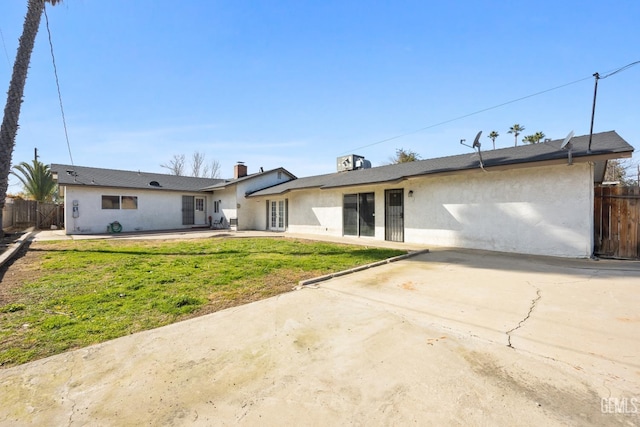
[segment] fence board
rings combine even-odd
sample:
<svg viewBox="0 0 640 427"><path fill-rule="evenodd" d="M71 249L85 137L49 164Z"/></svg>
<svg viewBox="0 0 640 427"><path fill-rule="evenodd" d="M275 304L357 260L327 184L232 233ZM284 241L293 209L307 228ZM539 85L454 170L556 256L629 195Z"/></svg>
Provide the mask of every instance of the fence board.
<svg viewBox="0 0 640 427"><path fill-rule="evenodd" d="M31 200L13 199L11 203L7 203L3 211L3 228L15 227L16 228L23 228L34 227L40 229L48 229L55 225L58 228L64 228L64 210L63 205L52 203L42 203Z"/></svg>
<svg viewBox="0 0 640 427"><path fill-rule="evenodd" d="M620 258L636 259L640 258L640 187L599 187L595 189L594 206L594 239L595 245L594 252L599 255Z"/></svg>

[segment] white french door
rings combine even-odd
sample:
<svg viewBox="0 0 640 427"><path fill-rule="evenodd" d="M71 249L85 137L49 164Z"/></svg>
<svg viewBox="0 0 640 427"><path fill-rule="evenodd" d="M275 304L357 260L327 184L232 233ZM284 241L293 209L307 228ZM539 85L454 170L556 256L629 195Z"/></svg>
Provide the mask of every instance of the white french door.
<svg viewBox="0 0 640 427"><path fill-rule="evenodd" d="M285 200L270 201L269 227L270 230L275 231L284 231L286 226L286 205Z"/></svg>

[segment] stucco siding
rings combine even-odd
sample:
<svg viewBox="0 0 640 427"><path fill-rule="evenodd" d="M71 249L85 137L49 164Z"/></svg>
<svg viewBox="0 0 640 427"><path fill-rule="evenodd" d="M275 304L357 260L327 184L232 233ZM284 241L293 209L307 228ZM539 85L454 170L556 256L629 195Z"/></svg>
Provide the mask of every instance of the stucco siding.
<svg viewBox="0 0 640 427"><path fill-rule="evenodd" d="M288 212L289 224L288 231L295 233L301 233L322 234L336 236L342 236L342 193L335 191L330 191L313 189L303 192L294 192L287 194L289 201L289 214Z"/></svg>
<svg viewBox="0 0 640 427"><path fill-rule="evenodd" d="M238 183L236 189L237 207L238 230L262 230L266 229L266 206L264 201L258 202L254 199L246 198L245 195L252 192L291 180L289 175L281 171L272 171L270 172Z"/></svg>
<svg viewBox="0 0 640 427"><path fill-rule="evenodd" d="M215 201L219 201L219 212L215 213L213 207L210 211L212 217L212 221L218 222L223 218L225 226L229 226L229 220L237 217L237 210L235 188L230 188L232 189L217 190L213 193L212 200L212 206Z"/></svg>
<svg viewBox="0 0 640 427"><path fill-rule="evenodd" d="M174 192L134 189L75 187L67 186L65 190L65 222L67 234L86 234L107 232L107 225L117 220L122 226L122 231L163 230L170 229L189 228L193 225L182 225L182 195L188 195L209 198L205 193ZM127 196L136 196L138 204L137 209L102 209L102 195ZM78 218L73 218L73 200L78 200ZM205 200L205 205L209 207L209 202Z"/></svg>
<svg viewBox="0 0 640 427"><path fill-rule="evenodd" d="M288 193L289 203L289 232L339 236L343 235L342 214L343 194L375 192L375 239L384 240L385 234L384 190L389 189L404 189L404 242L428 245L460 247L541 255L572 257L587 257L591 255L593 244L593 172L591 164L573 164L488 172L469 173L461 175L416 178L391 185L368 186L327 190L313 189Z"/></svg>
<svg viewBox="0 0 640 427"><path fill-rule="evenodd" d="M405 242L472 248L500 251L571 257L587 257L591 255L593 240L593 220L592 169L588 163L570 166L553 166L459 176L415 180L407 183L406 188L413 191L413 197L405 199Z"/></svg>

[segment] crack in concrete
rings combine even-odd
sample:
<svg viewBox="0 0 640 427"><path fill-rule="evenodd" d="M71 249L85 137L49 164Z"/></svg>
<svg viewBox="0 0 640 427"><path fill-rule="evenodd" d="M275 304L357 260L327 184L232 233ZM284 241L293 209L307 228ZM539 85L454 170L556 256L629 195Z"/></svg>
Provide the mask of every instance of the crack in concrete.
<svg viewBox="0 0 640 427"><path fill-rule="evenodd" d="M536 289L536 297L532 301L528 312L526 316L519 322L517 326L506 332L508 339L508 347L514 348L511 342L511 334L515 331L522 327L524 324L530 317L539 300L541 299L541 290L534 286L529 283L529 284Z"/></svg>
<svg viewBox="0 0 640 427"><path fill-rule="evenodd" d="M71 359L69 377L68 381L65 384L66 388L66 392L64 398L66 397L72 404L68 419L68 426L72 426L74 422L73 420L77 403L75 399L71 398L71 385L74 377L73 373L75 368L73 357L66 357L65 364L69 363L70 358Z"/></svg>

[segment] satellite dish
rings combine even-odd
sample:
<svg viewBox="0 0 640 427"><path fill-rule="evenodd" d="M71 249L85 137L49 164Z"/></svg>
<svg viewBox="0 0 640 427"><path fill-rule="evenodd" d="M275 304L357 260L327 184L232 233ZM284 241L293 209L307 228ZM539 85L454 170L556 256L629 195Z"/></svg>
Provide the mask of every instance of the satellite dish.
<svg viewBox="0 0 640 427"><path fill-rule="evenodd" d="M479 148L481 145L479 141L480 137L482 133L482 131L479 131L474 140L472 147L475 148Z"/></svg>
<svg viewBox="0 0 640 427"><path fill-rule="evenodd" d="M479 131L474 140L473 145L469 145L465 143L465 139L460 139L460 144L461 144L473 149L477 149L478 154L480 162L480 166L484 171L484 165L483 163L481 149L480 151L481 144L479 141L482 131Z"/></svg>
<svg viewBox="0 0 640 427"><path fill-rule="evenodd" d="M570 141L574 134L574 131L571 131L566 137L563 141L560 148L564 150L568 150L568 165L572 165L572 149L573 147Z"/></svg>
<svg viewBox="0 0 640 427"><path fill-rule="evenodd" d="M574 131L572 130L566 137L563 141L560 148L563 149L567 148L567 146L574 135Z"/></svg>

